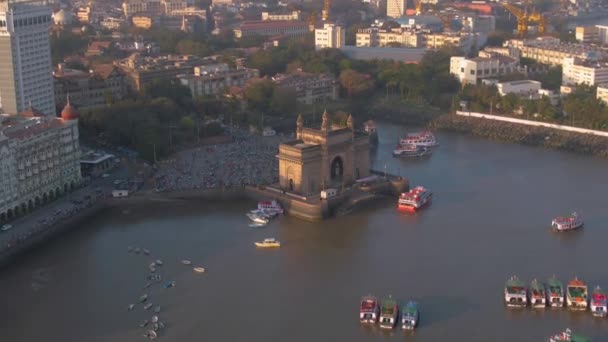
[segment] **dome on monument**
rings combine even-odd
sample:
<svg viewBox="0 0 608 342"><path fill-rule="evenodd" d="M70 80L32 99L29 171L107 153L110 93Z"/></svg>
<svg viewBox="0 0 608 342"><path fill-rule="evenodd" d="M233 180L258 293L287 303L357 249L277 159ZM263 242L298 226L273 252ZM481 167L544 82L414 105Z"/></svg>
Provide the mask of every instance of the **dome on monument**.
<svg viewBox="0 0 608 342"><path fill-rule="evenodd" d="M66 105L63 109L61 113L61 118L66 121L71 120L76 120L79 118L79 114L76 108L70 104L69 99Z"/></svg>

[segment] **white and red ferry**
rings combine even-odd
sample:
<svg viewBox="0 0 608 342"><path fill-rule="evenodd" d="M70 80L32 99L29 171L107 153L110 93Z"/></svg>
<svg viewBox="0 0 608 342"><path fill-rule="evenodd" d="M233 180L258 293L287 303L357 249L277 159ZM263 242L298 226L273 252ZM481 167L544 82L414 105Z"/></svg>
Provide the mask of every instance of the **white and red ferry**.
<svg viewBox="0 0 608 342"><path fill-rule="evenodd" d="M432 199L432 192L421 186L417 186L409 191L400 195L398 201L398 209L400 210L413 212L418 210L430 203Z"/></svg>
<svg viewBox="0 0 608 342"><path fill-rule="evenodd" d="M275 200L271 200L273 201L262 201L258 202L258 210L262 211L279 213L281 214L283 213L283 209L280 203Z"/></svg>
<svg viewBox="0 0 608 342"><path fill-rule="evenodd" d="M555 230L560 231L565 231L574 230L582 227L584 223L581 217L575 212L571 216L567 217L558 217L552 220L552 226Z"/></svg>
<svg viewBox="0 0 608 342"><path fill-rule="evenodd" d="M377 298L373 296L369 295L365 296L361 299L360 310L360 322L363 323L375 324L377 322L379 315L379 306Z"/></svg>
<svg viewBox="0 0 608 342"><path fill-rule="evenodd" d="M393 157L421 157L429 155L432 153L431 149L426 147L410 144L404 145L398 144L393 152Z"/></svg>
<svg viewBox="0 0 608 342"><path fill-rule="evenodd" d="M433 133L429 131L420 131L422 132L408 134L404 137L400 139L400 145L406 145L410 144L412 145L426 147L431 147L438 146L439 144L436 139Z"/></svg>

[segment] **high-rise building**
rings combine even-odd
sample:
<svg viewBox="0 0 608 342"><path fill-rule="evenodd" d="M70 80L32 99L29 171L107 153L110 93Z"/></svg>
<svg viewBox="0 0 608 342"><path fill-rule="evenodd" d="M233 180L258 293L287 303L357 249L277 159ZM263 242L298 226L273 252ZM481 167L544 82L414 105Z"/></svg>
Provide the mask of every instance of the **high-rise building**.
<svg viewBox="0 0 608 342"><path fill-rule="evenodd" d="M30 107L35 107L46 115L56 116L52 74L49 29L52 23L52 11L46 0L0 0L0 106L6 114L18 114Z"/></svg>
<svg viewBox="0 0 608 342"><path fill-rule="evenodd" d="M387 17L392 18L399 18L405 15L406 13L406 4L407 4L406 0L387 0Z"/></svg>

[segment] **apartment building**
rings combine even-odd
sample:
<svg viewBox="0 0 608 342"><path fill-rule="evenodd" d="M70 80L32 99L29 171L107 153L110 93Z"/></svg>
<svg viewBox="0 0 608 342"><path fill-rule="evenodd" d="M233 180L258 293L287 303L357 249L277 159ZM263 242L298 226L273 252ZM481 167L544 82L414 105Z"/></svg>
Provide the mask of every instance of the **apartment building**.
<svg viewBox="0 0 608 342"><path fill-rule="evenodd" d="M194 74L190 75L180 75L177 77L182 85L187 86L190 90L193 97L208 95L222 94L228 88L234 86L241 87L245 85L248 80L259 77L259 70L255 69L243 68L231 69L224 62L219 64L213 64L205 66L199 66L194 68Z"/></svg>
<svg viewBox="0 0 608 342"><path fill-rule="evenodd" d="M509 57L496 55L492 57L477 57L473 58L459 57L451 57L450 62L450 73L454 75L462 84L477 84L479 80L487 78L492 78L518 71L519 64L517 60Z"/></svg>
<svg viewBox="0 0 608 342"><path fill-rule="evenodd" d="M604 61L590 61L570 57L572 58L564 58L562 65L562 85L571 85L580 84L595 85L608 83L608 62Z"/></svg>

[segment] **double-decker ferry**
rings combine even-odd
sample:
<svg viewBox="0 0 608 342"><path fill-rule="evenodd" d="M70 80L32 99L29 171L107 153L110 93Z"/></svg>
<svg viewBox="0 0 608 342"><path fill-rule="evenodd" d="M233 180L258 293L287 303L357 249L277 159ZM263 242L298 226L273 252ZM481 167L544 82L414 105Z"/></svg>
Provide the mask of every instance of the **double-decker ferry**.
<svg viewBox="0 0 608 342"><path fill-rule="evenodd" d="M599 286L597 286L591 296L590 303L591 312L594 316L601 317L605 317L607 314L607 299L606 295Z"/></svg>
<svg viewBox="0 0 608 342"><path fill-rule="evenodd" d="M558 231L568 231L577 229L582 227L584 223L581 217L575 212L571 216L567 217L557 217L552 220L552 228Z"/></svg>
<svg viewBox="0 0 608 342"><path fill-rule="evenodd" d="M369 295L361 298L360 309L360 322L366 324L375 324L378 320L380 310L377 298L373 296Z"/></svg>
<svg viewBox="0 0 608 342"><path fill-rule="evenodd" d="M429 131L422 131L416 133L408 134L404 137L400 139L400 145L406 145L411 144L416 146L429 147L433 147L439 145L433 133Z"/></svg>
<svg viewBox="0 0 608 342"><path fill-rule="evenodd" d="M512 276L505 284L504 294L505 302L508 307L525 307L527 304L527 291L524 282L517 278L517 276Z"/></svg>
<svg viewBox="0 0 608 342"><path fill-rule="evenodd" d="M393 157L421 157L430 155L433 151L429 148L415 145L411 144L405 145L397 145L393 153Z"/></svg>
<svg viewBox="0 0 608 342"><path fill-rule="evenodd" d="M417 326L419 322L420 318L420 314L418 304L414 301L410 301L401 308L401 325L403 330L414 330Z"/></svg>
<svg viewBox="0 0 608 342"><path fill-rule="evenodd" d="M262 201L258 202L258 210L264 211L267 212L283 214L284 211L280 203L275 200L271 200L273 201Z"/></svg>
<svg viewBox="0 0 608 342"><path fill-rule="evenodd" d="M398 306L396 301L390 297L383 300L381 304L379 323L380 327L386 329L393 329L396 325L399 312Z"/></svg>
<svg viewBox="0 0 608 342"><path fill-rule="evenodd" d="M566 296L567 304L571 310L586 310L588 306L588 289L587 284L583 281L575 277L567 286Z"/></svg>
<svg viewBox="0 0 608 342"><path fill-rule="evenodd" d="M546 288L548 297L549 305L552 307L556 307L560 308L563 307L565 302L564 297L564 288L562 282L558 280L555 276L554 276L547 280Z"/></svg>
<svg viewBox="0 0 608 342"><path fill-rule="evenodd" d="M431 202L432 198L432 192L421 186L417 186L409 191L400 195L398 201L398 210L413 212L417 211L425 206Z"/></svg>
<svg viewBox="0 0 608 342"><path fill-rule="evenodd" d="M542 283L535 279L531 283L529 291L529 300L533 308L546 308L546 296L545 287Z"/></svg>

